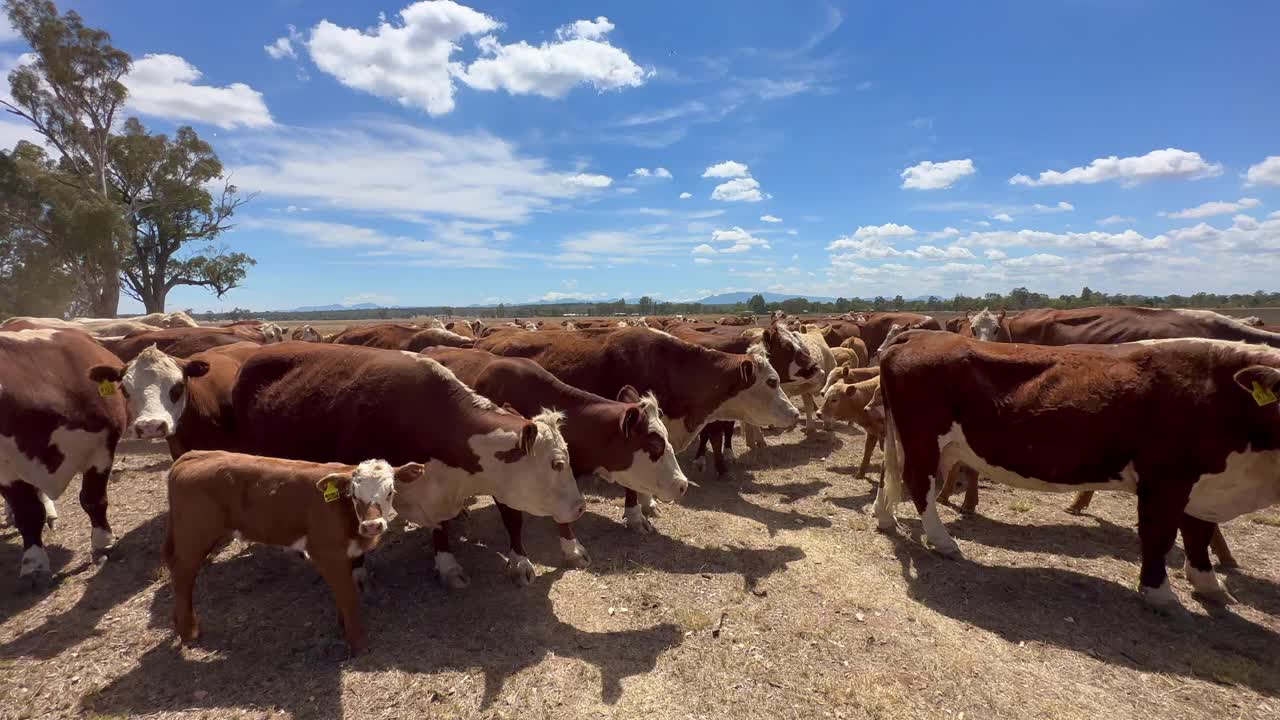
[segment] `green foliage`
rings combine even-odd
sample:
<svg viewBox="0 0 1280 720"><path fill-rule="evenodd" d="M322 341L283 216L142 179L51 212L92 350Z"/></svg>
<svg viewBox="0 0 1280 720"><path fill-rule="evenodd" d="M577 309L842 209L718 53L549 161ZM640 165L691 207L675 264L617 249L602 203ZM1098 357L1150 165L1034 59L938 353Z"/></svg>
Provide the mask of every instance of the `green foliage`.
<svg viewBox="0 0 1280 720"><path fill-rule="evenodd" d="M755 294L748 300L747 307L752 313L759 314L763 314L768 311L765 299L759 294Z"/></svg>

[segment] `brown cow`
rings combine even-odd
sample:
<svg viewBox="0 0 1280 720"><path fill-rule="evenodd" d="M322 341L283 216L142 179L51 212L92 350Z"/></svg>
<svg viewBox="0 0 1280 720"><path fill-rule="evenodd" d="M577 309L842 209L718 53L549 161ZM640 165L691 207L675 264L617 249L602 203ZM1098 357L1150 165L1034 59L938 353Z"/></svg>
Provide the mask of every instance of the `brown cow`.
<svg viewBox="0 0 1280 720"><path fill-rule="evenodd" d="M417 326L401 324L377 324L349 328L339 333L331 341L336 344L372 347L393 350L407 350L413 352L434 346L468 347L474 344L473 340L440 328L431 328L425 329Z"/></svg>
<svg viewBox="0 0 1280 720"><path fill-rule="evenodd" d="M995 481L1029 489L1064 491L1104 489L1136 491L1142 562L1139 591L1148 602L1162 607L1179 604L1166 579L1165 559L1181 528L1186 556L1185 573L1198 593L1219 604L1234 601L1215 577L1207 550L1217 524L1280 501L1280 484L1273 471L1280 458L1280 352L1267 347L1204 339L1159 340L1115 345L1051 347L983 342L940 332L910 332L889 347L880 365L887 424L885 481L876 499L875 513L882 530L895 528L893 509L905 490L921 515L929 542L943 554L959 555L959 549L939 519L935 494L953 463L962 462Z"/></svg>
<svg viewBox="0 0 1280 720"><path fill-rule="evenodd" d="M424 462L430 481L399 489L397 510L415 524L433 527L458 515L468 497L484 493L513 508L567 523L578 519L586 508L570 468L568 448L560 430L563 415L546 411L530 420L500 408L459 381L451 371L429 358L409 353L341 345L291 342L262 348L242 365L231 397L241 451L284 458L351 463L378 456L396 464ZM436 553L436 570L448 587L466 586L466 575L451 553Z"/></svg>
<svg viewBox="0 0 1280 720"><path fill-rule="evenodd" d="M122 338L102 338L98 341L123 362L128 363L149 347L153 347L173 357L185 358L210 349L245 342L261 343L256 337L262 337L260 333L246 333L238 328L172 328L128 335Z"/></svg>
<svg viewBox="0 0 1280 720"><path fill-rule="evenodd" d="M872 406L880 385L880 381L878 375L859 382L837 381L828 385L823 391L820 415L824 421L842 420L859 426L865 431L864 451L857 477L864 479L874 450L878 443L883 448L884 428L884 416L881 408Z"/></svg>
<svg viewBox="0 0 1280 720"><path fill-rule="evenodd" d="M84 332L41 328L15 321L0 332L0 493L8 505L24 543L19 576L50 573L49 559L43 545L43 528L58 516L51 502L61 496L75 475L83 474L79 500L91 523L92 559L103 557L112 543L112 531L107 518L107 484L113 465L116 446L126 422L125 403L113 385L94 385L99 380L90 376L90 368L103 363L118 367L119 361Z"/></svg>
<svg viewBox="0 0 1280 720"><path fill-rule="evenodd" d="M412 352L418 352L428 348L437 347L468 348L474 347L475 342L474 338L463 336L445 329L430 328L421 331L410 337L403 349Z"/></svg>
<svg viewBox="0 0 1280 720"><path fill-rule="evenodd" d="M1139 307L1098 307L1068 310L1028 310L1006 320L1003 325L1010 342L1042 345L1107 344L1169 338L1203 338L1236 341L1280 347L1280 334L1253 327L1214 312L1199 310L1168 310Z"/></svg>
<svg viewBox="0 0 1280 720"><path fill-rule="evenodd" d="M363 654L368 644L352 570L352 559L375 547L396 512L393 507L396 485L413 487L424 471L422 464L412 463L395 468L381 460L368 460L357 466L313 463L214 451L195 451L178 458L168 474L169 525L163 552L173 582L175 630L185 643L197 640L200 632L192 598L196 577L210 552L232 533L245 540L290 547L309 556L333 593L351 654Z"/></svg>
<svg viewBox="0 0 1280 720"><path fill-rule="evenodd" d="M325 341L323 336L310 325L308 324L293 330L290 336L291 339L296 341L317 342L321 342Z"/></svg>
<svg viewBox="0 0 1280 720"><path fill-rule="evenodd" d="M663 501L675 501L687 491L688 483L668 439L657 402L651 395L640 399L632 387L623 390L636 395L637 402L617 402L567 385L528 358L507 358L476 350L435 348L422 353L441 363L475 391L499 404L506 404L527 417L552 409L565 412L564 437L567 443L574 477L594 476L618 484L632 491L652 495ZM512 556L509 569L518 582L526 584L533 579L533 567L525 556L521 535L522 513L499 503L498 507L511 538ZM567 562L580 568L589 563L589 556L568 524L561 524L561 548ZM441 540L447 543L447 533Z"/></svg>
<svg viewBox="0 0 1280 720"><path fill-rule="evenodd" d="M757 324L753 316L726 316L720 318L716 323L720 325L731 326L748 326Z"/></svg>
<svg viewBox="0 0 1280 720"><path fill-rule="evenodd" d="M864 342L868 353L873 357L885 341L893 325L901 325L904 330L917 329L941 330L942 326L932 317L916 313L900 312L876 312L865 314L866 320L860 324L860 336Z"/></svg>

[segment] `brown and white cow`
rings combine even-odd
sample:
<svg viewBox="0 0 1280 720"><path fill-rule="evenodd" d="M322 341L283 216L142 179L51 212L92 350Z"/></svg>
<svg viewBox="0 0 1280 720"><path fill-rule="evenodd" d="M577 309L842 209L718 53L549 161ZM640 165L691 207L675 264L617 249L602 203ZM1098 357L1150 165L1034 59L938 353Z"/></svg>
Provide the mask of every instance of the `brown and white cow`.
<svg viewBox="0 0 1280 720"><path fill-rule="evenodd" d="M450 369L459 379L481 395L531 417L552 409L566 414L562 432L567 443L573 475L579 478L594 476L666 502L675 501L686 493L688 483L667 437L657 401L651 394L642 398L631 388L624 388L623 394L635 395L635 402L615 401L569 386L534 362L524 358L505 358L480 350L434 348L422 353ZM525 555L521 535L521 513L498 503L513 546L508 571L524 585L533 579L533 567ZM561 548L567 562L580 568L589 563L589 557L568 523L561 525Z"/></svg>
<svg viewBox="0 0 1280 720"><path fill-rule="evenodd" d="M1096 307L1067 310L1027 310L1009 318L1002 324L1010 342L1042 345L1107 344L1171 338L1203 338L1236 341L1280 347L1280 334L1254 327L1215 312L1200 310L1169 310L1140 307Z"/></svg>
<svg viewBox="0 0 1280 720"><path fill-rule="evenodd" d="M297 341L312 342L324 342L324 336L308 324L306 324L293 330L290 335L290 339Z"/></svg>
<svg viewBox="0 0 1280 720"><path fill-rule="evenodd" d="M265 347L248 358L241 368L231 398L241 450L255 454L316 461L358 462L369 457L383 457L393 464L424 463L427 481L399 489L397 510L413 523L433 528L458 515L471 495L488 495L518 510L568 523L579 518L586 508L570 467L568 449L560 428L564 415L548 411L529 419L500 408L468 387L439 362L420 355L353 346L309 343L287 343ZM451 553L436 553L436 569L447 586L462 587L469 581Z"/></svg>
<svg viewBox="0 0 1280 720"><path fill-rule="evenodd" d="M89 369L102 363L118 367L120 362L83 332L32 327L26 323L10 323L0 334L0 491L24 540L20 576L50 572L49 559L43 545L43 528L58 516L51 501L60 497L76 474L82 474L79 502L90 519L92 556L95 560L105 555L112 542L112 531L107 516L107 484L113 465L116 446L126 422L125 403L112 385L99 386Z"/></svg>
<svg viewBox="0 0 1280 720"><path fill-rule="evenodd" d="M430 328L419 331L410 337L402 349L412 352L419 352L425 349L436 347L471 348L475 345L475 338L463 336L442 328Z"/></svg>
<svg viewBox="0 0 1280 720"><path fill-rule="evenodd" d="M98 342L124 362L130 362L146 349L153 347L173 357L185 358L210 349L245 342L261 343L262 334L252 329L247 330L220 328L175 328L134 334L119 338L101 338Z"/></svg>
<svg viewBox="0 0 1280 720"><path fill-rule="evenodd" d="M136 317L123 318L126 320L145 324L160 328L193 327L198 327L198 323L186 313L181 311L177 311L169 313L158 312Z"/></svg>
<svg viewBox="0 0 1280 720"><path fill-rule="evenodd" d="M364 653L368 644L351 563L376 545L394 516L395 487L414 487L425 471L421 464L411 463L394 468L383 460L368 460L356 466L306 462L215 451L195 451L179 457L168 473L169 526L163 554L173 582L175 630L185 643L197 640L200 632L192 597L196 578L209 553L231 534L248 541L291 547L309 557L334 594L341 624L352 655Z"/></svg>
<svg viewBox="0 0 1280 720"><path fill-rule="evenodd" d="M865 320L859 324L860 334L870 355L874 356L884 343L894 325L900 325L904 330L915 329L942 330L942 326L933 318L927 315L905 312L876 312L864 314Z"/></svg>
<svg viewBox="0 0 1280 720"><path fill-rule="evenodd" d="M823 391L820 414L824 422L843 421L858 425L865 432L864 451L857 477L865 478L874 449L878 444L883 446L884 428L884 416L882 408L873 407L873 401L877 398L880 382L877 372L875 376L856 382L837 380L829 384Z"/></svg>
<svg viewBox="0 0 1280 720"><path fill-rule="evenodd" d="M935 495L951 466L960 461L995 481L1027 489L1062 491L1109 489L1136 492L1142 563L1139 590L1146 601L1164 607L1178 604L1168 582L1164 561L1180 529L1183 534L1187 576L1196 592L1215 602L1233 602L1214 574L1207 550L1217 524L1280 501L1280 413L1280 352L1268 347L1203 339L1158 340L1114 345L1051 347L988 343L939 332L906 333L887 350L881 364L881 386L886 406L886 475L874 507L881 529L895 528L894 507L905 492L920 513L927 538L942 554L959 555L959 548L939 519Z"/></svg>

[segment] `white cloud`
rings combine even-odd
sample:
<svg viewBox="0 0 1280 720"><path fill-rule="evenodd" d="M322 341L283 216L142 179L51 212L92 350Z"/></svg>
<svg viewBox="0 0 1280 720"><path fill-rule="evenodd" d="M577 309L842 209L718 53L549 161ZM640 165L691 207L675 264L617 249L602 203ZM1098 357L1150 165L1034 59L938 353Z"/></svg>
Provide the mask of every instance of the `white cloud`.
<svg viewBox="0 0 1280 720"><path fill-rule="evenodd" d="M10 24L7 13L0 13L0 45L2 45L23 40L16 29Z"/></svg>
<svg viewBox="0 0 1280 720"><path fill-rule="evenodd" d="M1113 156L1093 160L1087 167L1077 167L1064 171L1048 170L1040 173L1037 180L1022 174L1016 175L1009 180L1009 184L1035 187L1075 184L1094 184L1114 180L1130 185L1153 179L1198 179L1220 175L1222 171L1222 164L1208 163L1197 153L1171 148L1155 150L1142 156L1121 158Z"/></svg>
<svg viewBox="0 0 1280 720"><path fill-rule="evenodd" d="M760 216L761 221L769 223L780 223L784 221L781 218L768 214Z"/></svg>
<svg viewBox="0 0 1280 720"><path fill-rule="evenodd" d="M964 177L974 174L976 170L971 159L962 159L935 163L930 161L924 161L914 166L905 169L899 175L903 178L902 189L930 190L950 188L955 182Z"/></svg>
<svg viewBox="0 0 1280 720"><path fill-rule="evenodd" d="M633 170L629 176L633 177L669 179L673 177L669 170L662 167L658 167L651 170L648 168L641 167Z"/></svg>
<svg viewBox="0 0 1280 720"><path fill-rule="evenodd" d="M264 46L264 50L270 58L278 60L286 58L297 59L296 49L294 43L302 44L306 42L294 25L287 25L287 35L278 38L270 44Z"/></svg>
<svg viewBox="0 0 1280 720"><path fill-rule="evenodd" d="M432 222L424 225L425 233L412 235L394 235L370 228L351 224L284 218L268 220L249 218L237 223L241 229L275 232L294 237L305 246L330 250L356 250L358 256L370 260L414 265L425 264L442 267L488 268L507 267L513 259L538 257L532 253L511 251L487 246L487 238L479 234L492 225L464 222Z"/></svg>
<svg viewBox="0 0 1280 720"><path fill-rule="evenodd" d="M1001 250L995 249L988 249L984 251L985 257L991 260L1002 260L1007 258L1007 254Z"/></svg>
<svg viewBox="0 0 1280 720"><path fill-rule="evenodd" d="M1080 233L1076 232L1060 233L1024 229L1015 231L972 232L957 240L956 244L973 247L1052 247L1087 249L1108 249L1129 252L1161 250L1170 248L1170 238L1164 235L1148 238L1131 229L1121 233L1091 232Z"/></svg>
<svg viewBox="0 0 1280 720"><path fill-rule="evenodd" d="M1131 216L1111 215L1098 221L1099 226L1100 225L1127 224L1136 222L1136 218Z"/></svg>
<svg viewBox="0 0 1280 720"><path fill-rule="evenodd" d="M1056 205L1052 206L1035 203L1032 207L1036 212L1048 214L1048 213L1071 212L1075 209L1072 204L1064 201L1060 201Z"/></svg>
<svg viewBox="0 0 1280 720"><path fill-rule="evenodd" d="M139 113L171 120L207 123L225 129L243 126L256 128L271 126L273 121L261 93L242 83L233 83L224 87L194 84L203 76L199 70L179 56L167 54L148 54L133 63L131 72L122 80L129 90L128 106Z"/></svg>
<svg viewBox="0 0 1280 720"><path fill-rule="evenodd" d="M750 173L747 165L730 160L708 167L701 176L704 178L730 178L749 177Z"/></svg>
<svg viewBox="0 0 1280 720"><path fill-rule="evenodd" d="M761 185L754 179L749 177L730 180L715 187L710 199L733 202L741 201L748 202L757 202L763 200L763 196L759 189Z"/></svg>
<svg viewBox="0 0 1280 720"><path fill-rule="evenodd" d="M1043 267L1049 268L1054 267L1059 267L1066 264L1066 259L1060 256L1046 253L1039 253L1022 257L1005 259L1002 263L1007 267L1021 269Z"/></svg>
<svg viewBox="0 0 1280 720"><path fill-rule="evenodd" d="M693 260L694 263L699 264L708 264L713 263L711 259L704 257L695 257Z"/></svg>
<svg viewBox="0 0 1280 720"><path fill-rule="evenodd" d="M418 221L430 215L519 223L554 203L585 195L612 182L604 176L553 171L542 158L524 156L512 144L484 133L452 134L405 124L383 122L330 130L287 128L242 139L222 152L229 172L241 189L312 206L382 214Z"/></svg>
<svg viewBox="0 0 1280 720"><path fill-rule="evenodd" d="M704 243L693 248L692 254L704 256L716 254L716 249L710 245Z"/></svg>
<svg viewBox="0 0 1280 720"><path fill-rule="evenodd" d="M718 249L718 253L738 253L745 252L754 247L758 247L762 249L771 249L766 240L755 237L745 230L736 226L729 230L715 230L712 234L712 242L721 243L731 243L730 247Z"/></svg>
<svg viewBox="0 0 1280 720"><path fill-rule="evenodd" d="M935 260L948 259L971 259L975 257L970 250L962 246L954 245L943 248L930 245L921 245L913 250L903 251L904 255L921 259Z"/></svg>
<svg viewBox="0 0 1280 720"><path fill-rule="evenodd" d="M999 213L992 216L992 219L997 220L1004 222L1012 222L1013 218L1007 213Z"/></svg>
<svg viewBox="0 0 1280 720"><path fill-rule="evenodd" d="M960 235L961 231L956 228L948 226L942 230L928 233L928 239L943 239Z"/></svg>
<svg viewBox="0 0 1280 720"><path fill-rule="evenodd" d="M614 27L604 18L578 21L557 30L557 40L534 47L523 41L505 46L491 34L503 25L485 14L449 0L421 1L409 5L399 12L399 25L383 20L369 30L341 27L324 19L311 29L307 46L315 65L349 87L425 110L432 115L447 114L454 109L454 79L478 90L504 90L513 94L535 94L552 98L561 97L578 84L590 84L600 91L640 86L650 74L635 64L625 52L609 44L603 37ZM453 53L460 49L459 40L480 35L476 43L483 56L468 65L450 60Z"/></svg>
<svg viewBox="0 0 1280 720"><path fill-rule="evenodd" d="M1280 219L1280 211L1277 211L1270 213L1268 217L1270 219Z"/></svg>
<svg viewBox="0 0 1280 720"><path fill-rule="evenodd" d="M678 199L685 200L692 198L692 194L688 192L681 192Z"/></svg>
<svg viewBox="0 0 1280 720"><path fill-rule="evenodd" d="M1261 201L1254 198L1241 198L1234 202L1216 201L1204 203L1198 206L1171 213L1161 212L1161 216L1177 219L1200 219L1214 216L1234 213L1261 205Z"/></svg>
<svg viewBox="0 0 1280 720"><path fill-rule="evenodd" d="M541 296L539 300L550 302L569 301L586 301L600 299L604 299L608 297L608 293L594 293L572 292L550 291Z"/></svg>
<svg viewBox="0 0 1280 720"><path fill-rule="evenodd" d="M1269 156L1262 161L1249 167L1246 174L1246 182L1251 185L1280 185L1280 156Z"/></svg>
<svg viewBox="0 0 1280 720"><path fill-rule="evenodd" d="M613 179L607 176L592 174L580 173L562 179L565 184L573 187L590 188L605 188L611 186Z"/></svg>
<svg viewBox="0 0 1280 720"><path fill-rule="evenodd" d="M852 235L839 239L828 245L827 250L851 249L861 247L858 241L864 241L870 239L908 237L917 233L911 226L888 223L880 226L860 226Z"/></svg>

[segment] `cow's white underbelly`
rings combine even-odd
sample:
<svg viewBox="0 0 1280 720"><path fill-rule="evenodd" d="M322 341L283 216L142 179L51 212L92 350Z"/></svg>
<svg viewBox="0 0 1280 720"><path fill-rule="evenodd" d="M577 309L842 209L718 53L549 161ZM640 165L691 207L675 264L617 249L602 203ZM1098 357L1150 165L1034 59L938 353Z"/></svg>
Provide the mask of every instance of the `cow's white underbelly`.
<svg viewBox="0 0 1280 720"><path fill-rule="evenodd" d="M55 500L59 498L75 475L87 469L92 468L105 471L111 467L112 449L107 446L107 431L93 432L57 427L51 435L50 443L58 448L63 457L62 463L52 472L39 460L28 456L20 451L14 438L0 434L0 485L9 485L18 480L23 480L33 485Z"/></svg>
<svg viewBox="0 0 1280 720"><path fill-rule="evenodd" d="M948 432L938 437L938 443L941 456L940 466L949 469L955 462L961 462L974 469L981 475L992 481L1018 488L1046 492L1074 492L1090 490L1103 490L1135 492L1137 484L1137 475L1132 462L1122 470L1119 478L1108 481L1078 484L1055 483L1021 475L1006 468L995 465L978 455L969 444L959 423L953 423ZM1064 448L1068 453L1070 448Z"/></svg>
<svg viewBox="0 0 1280 720"><path fill-rule="evenodd" d="M1227 458L1226 468L1220 473L1201 476L1194 486L1186 508L1188 514L1202 520L1221 523L1247 513L1265 508L1280 502L1280 451L1253 451L1247 448L1242 452L1233 452Z"/></svg>

